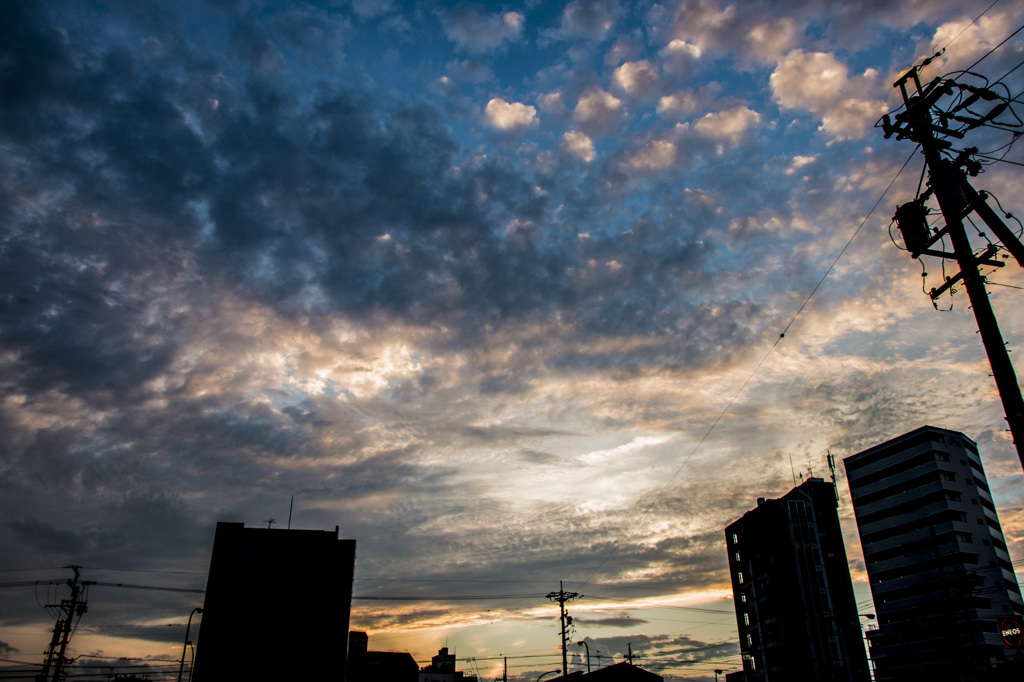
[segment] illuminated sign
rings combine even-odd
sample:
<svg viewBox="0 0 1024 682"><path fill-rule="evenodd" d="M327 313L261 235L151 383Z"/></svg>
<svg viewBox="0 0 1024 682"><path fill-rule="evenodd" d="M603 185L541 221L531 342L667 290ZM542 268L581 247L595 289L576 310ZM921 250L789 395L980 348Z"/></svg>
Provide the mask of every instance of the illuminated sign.
<svg viewBox="0 0 1024 682"><path fill-rule="evenodd" d="M1021 648L1024 644L1024 625L1019 617L1010 617L1000 620L1000 629L1004 642L1005 648Z"/></svg>

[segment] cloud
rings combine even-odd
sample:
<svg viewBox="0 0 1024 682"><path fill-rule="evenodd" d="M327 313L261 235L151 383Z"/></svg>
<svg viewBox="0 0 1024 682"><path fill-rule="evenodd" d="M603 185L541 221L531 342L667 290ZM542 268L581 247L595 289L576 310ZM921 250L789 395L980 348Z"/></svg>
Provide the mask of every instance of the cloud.
<svg viewBox="0 0 1024 682"><path fill-rule="evenodd" d="M679 119L686 117L695 112L698 106L698 100L696 95L691 92L680 92L674 94L661 97L658 102L656 109L657 113L663 117Z"/></svg>
<svg viewBox="0 0 1024 682"><path fill-rule="evenodd" d="M455 79L459 81L471 83L479 83L492 81L494 78L494 74L492 70L479 62L472 60L453 60L446 65L445 70Z"/></svg>
<svg viewBox="0 0 1024 682"><path fill-rule="evenodd" d="M625 108L621 100L608 92L595 88L587 91L579 99L574 111L574 118L578 125L592 134L606 132L622 121L625 113Z"/></svg>
<svg viewBox="0 0 1024 682"><path fill-rule="evenodd" d="M757 25L750 29L747 35L747 41L750 45L753 56L758 62L768 64L776 62L798 44L800 24L792 17L782 17L771 21Z"/></svg>
<svg viewBox="0 0 1024 682"><path fill-rule="evenodd" d="M740 105L723 111L708 113L693 124L693 130L699 134L712 139L728 142L733 145L739 144L748 130L760 123L761 115L743 105Z"/></svg>
<svg viewBox="0 0 1024 682"><path fill-rule="evenodd" d="M634 618L624 613L616 617L594 618L577 616L574 620L578 623L585 623L589 626L596 627L617 627L622 628L635 627L649 623L642 618Z"/></svg>
<svg viewBox="0 0 1024 682"><path fill-rule="evenodd" d="M633 35L623 35L618 37L612 47L606 53L604 62L606 66L617 66L627 61L637 60L643 48L643 41L641 36Z"/></svg>
<svg viewBox="0 0 1024 682"><path fill-rule="evenodd" d="M786 174L793 174L799 170L811 164L816 160L817 156L815 155L810 156L796 155L794 157L786 171Z"/></svg>
<svg viewBox="0 0 1024 682"><path fill-rule="evenodd" d="M583 39L588 41L597 42L604 40L614 26L619 10L618 4L613 0L573 0L566 5L561 16L561 24L555 35L564 39Z"/></svg>
<svg viewBox="0 0 1024 682"><path fill-rule="evenodd" d="M464 49L472 53L479 53L492 51L507 42L516 42L523 31L524 17L521 13L514 11L490 14L483 11L475 5L464 4L451 11L442 13L441 18L443 28L447 37Z"/></svg>
<svg viewBox="0 0 1024 682"><path fill-rule="evenodd" d="M593 142L585 133L578 131L568 131L563 135L562 142L562 146L567 152L580 159L589 163L595 158L595 150Z"/></svg>
<svg viewBox="0 0 1024 682"><path fill-rule="evenodd" d="M228 41L229 47L234 57L245 64L247 68L257 72L275 72L283 70L285 65L283 56L275 44L268 38L263 35L251 24L239 24L232 29Z"/></svg>
<svg viewBox="0 0 1024 682"><path fill-rule="evenodd" d="M537 101L542 111L549 115L556 116L564 116L568 111L561 92L549 92L538 97Z"/></svg>
<svg viewBox="0 0 1024 682"><path fill-rule="evenodd" d="M659 81L658 71L654 64L646 60L631 62L626 62L613 71L612 77L617 87L630 96L640 98L649 97L657 92Z"/></svg>
<svg viewBox="0 0 1024 682"><path fill-rule="evenodd" d="M736 24L745 16L738 11L736 4L729 4L723 7L713 0L683 0L677 7L671 24L666 31L668 44L677 40L682 41L680 47L687 45L695 46L702 54L710 47L716 46L732 39L735 35ZM695 58L702 55L695 53Z"/></svg>
<svg viewBox="0 0 1024 682"><path fill-rule="evenodd" d="M358 41L340 13L266 4L184 13L171 2L119 5L102 14L86 3L15 3L0 26L0 146L0 290L0 500L6 519L0 537L12 565L206 571L214 521L283 519L295 494L295 527L333 528L359 540L359 592L474 597L383 609L357 601L355 622L382 626L419 654L490 620L509 621L527 640L556 620L549 604L482 599L480 582L539 576L533 594L557 588L547 579L594 566L621 602L573 615L630 636L622 610L722 600L728 588L721 530L764 494L780 495L792 484L787 452L800 464L827 450L854 449L933 416L980 434L1007 477L1018 465L1002 434L996 399L963 309L935 317L903 255L885 248L885 215L858 237L750 383L750 373L847 240L849 216L867 210L903 160L899 144L836 145L798 125L766 138L773 108L765 72L748 70L750 27L771 24L765 12L693 3L692 32L661 6L621 13L608 3L611 30L574 15L523 10L543 33L565 29L572 53L520 55L528 27L514 30L498 13L475 9L484 38L447 38L434 14L354 4ZM95 598L86 621L137 624L90 647L130 654L127 635L165 641L157 619L180 623L193 594ZM778 106L839 116L843 100L874 101L887 84L849 74L835 93L781 81ZM642 647L687 659L736 654L717 634L699 642L660 634L652 617ZM0 611L37 624L36 603L7 589ZM806 51L826 49L833 12L821 9L821 35L795 37ZM869 51L864 35L856 57L888 69L892 47ZM639 522L635 513L679 470L682 452L686 467ZM787 43L764 34L757 50L767 60ZM985 176L1011 194L1012 178L993 165ZM24 641L4 637L22 651L41 651L47 642ZM918 178L903 175L892 192L912 193ZM402 20L417 31L396 36L385 24ZM340 46L325 60L313 54L336 39ZM1021 316L1004 300L1009 329ZM573 471L573 495L565 495L564 471Z"/></svg>
<svg viewBox="0 0 1024 682"><path fill-rule="evenodd" d="M798 49L790 52L779 63L770 77L770 86L775 99L783 109L803 109L811 112L822 120L821 130L834 139L860 139L887 109L885 102L869 98L869 94L877 79L877 73L869 71L860 76L849 77L848 68L831 54L822 52L808 52Z"/></svg>
<svg viewBox="0 0 1024 682"><path fill-rule="evenodd" d="M536 124L536 107L517 102L509 103L500 98L492 98L485 107L484 118L487 124L497 129L505 131L513 131L528 127Z"/></svg>
<svg viewBox="0 0 1024 682"><path fill-rule="evenodd" d="M371 19L381 16L390 12L394 9L395 0L351 0L352 8L356 15L362 18Z"/></svg>
<svg viewBox="0 0 1024 682"><path fill-rule="evenodd" d="M631 155L628 160L629 167L635 170L652 171L663 170L671 166L676 162L678 155L677 147L673 142L666 140L656 140L649 143Z"/></svg>
<svg viewBox="0 0 1024 682"><path fill-rule="evenodd" d="M703 51L699 45L689 43L684 40L676 38L670 41L668 45L659 52L664 61L663 69L668 73L678 75L689 73L691 68L702 55Z"/></svg>

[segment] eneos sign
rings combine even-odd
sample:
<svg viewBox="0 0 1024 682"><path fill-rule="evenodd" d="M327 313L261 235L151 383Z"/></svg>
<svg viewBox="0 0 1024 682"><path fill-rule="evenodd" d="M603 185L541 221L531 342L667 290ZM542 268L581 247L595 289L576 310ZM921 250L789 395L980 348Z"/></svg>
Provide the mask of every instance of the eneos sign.
<svg viewBox="0 0 1024 682"><path fill-rule="evenodd" d="M1024 644L1024 625L1019 617L1010 617L1000 620L1000 629L1004 642L1005 648L1021 648Z"/></svg>

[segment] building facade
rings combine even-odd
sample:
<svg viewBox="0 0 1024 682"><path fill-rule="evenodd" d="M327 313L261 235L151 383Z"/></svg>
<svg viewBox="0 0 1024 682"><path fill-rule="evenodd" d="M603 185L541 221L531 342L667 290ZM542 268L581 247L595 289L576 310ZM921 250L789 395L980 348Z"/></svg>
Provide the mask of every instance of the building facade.
<svg viewBox="0 0 1024 682"><path fill-rule="evenodd" d="M355 540L338 539L338 528L332 531L245 528L242 523L217 523L192 680L196 682L222 682L226 680L345 680L346 656L354 570Z"/></svg>
<svg viewBox="0 0 1024 682"><path fill-rule="evenodd" d="M868 633L876 680L883 681L923 678L931 680L973 680L1002 679L999 671L1012 667L1018 652L1005 649L999 626L1000 619L1024 613L1024 605L976 444L962 433L926 426L844 459L879 628Z"/></svg>
<svg viewBox="0 0 1024 682"><path fill-rule="evenodd" d="M751 682L868 682L870 676L838 513L834 486L819 478L812 478L779 499L759 499L757 507L726 528L729 561L745 679Z"/></svg>

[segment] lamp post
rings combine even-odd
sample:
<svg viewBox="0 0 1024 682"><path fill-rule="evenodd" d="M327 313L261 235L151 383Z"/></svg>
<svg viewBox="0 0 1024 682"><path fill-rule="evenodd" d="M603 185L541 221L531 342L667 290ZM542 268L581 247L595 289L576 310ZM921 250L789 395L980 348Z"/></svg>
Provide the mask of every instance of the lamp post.
<svg viewBox="0 0 1024 682"><path fill-rule="evenodd" d="M580 641L576 643L579 646L584 646L586 650L587 669L588 675L591 671L590 662L590 655L589 646L586 641Z"/></svg>
<svg viewBox="0 0 1024 682"><path fill-rule="evenodd" d="M721 674L725 671L721 669L716 669L714 670L715 676L715 681L718 682L719 676Z"/></svg>
<svg viewBox="0 0 1024 682"><path fill-rule="evenodd" d="M558 670L555 670L553 671L549 671L542 674L537 678L536 682L540 682L541 679L546 676L552 674L556 674L562 671Z"/></svg>
<svg viewBox="0 0 1024 682"><path fill-rule="evenodd" d="M190 613L188 620L182 654L177 681L177 682L181 682L183 673L183 668L185 657L188 647L191 643L189 639L189 634L192 617L197 613L202 613L203 609L200 607L194 607ZM191 665L190 667L190 677L191 675Z"/></svg>

